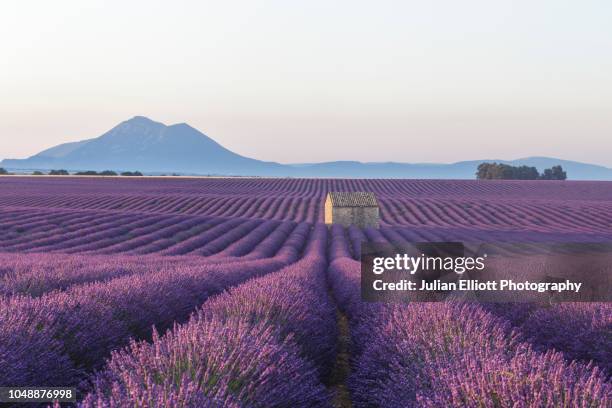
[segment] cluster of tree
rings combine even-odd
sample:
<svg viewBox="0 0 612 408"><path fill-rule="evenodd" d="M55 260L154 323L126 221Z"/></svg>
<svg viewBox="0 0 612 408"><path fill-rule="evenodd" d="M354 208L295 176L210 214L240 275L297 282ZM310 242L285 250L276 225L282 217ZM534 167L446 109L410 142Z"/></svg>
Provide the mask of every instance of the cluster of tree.
<svg viewBox="0 0 612 408"><path fill-rule="evenodd" d="M0 168L0 175L8 175L10 174L6 169L2 168Z"/></svg>
<svg viewBox="0 0 612 408"><path fill-rule="evenodd" d="M116 176L118 175L115 171L107 170L99 172L89 170L91 171L86 171L76 172L75 175L80 176Z"/></svg>
<svg viewBox="0 0 612 408"><path fill-rule="evenodd" d="M541 175L535 167L525 166L513 166L501 163L497 163L482 163L478 166L476 174L477 179L493 179L516 180L565 180L567 175L560 165L547 169L546 168Z"/></svg>
<svg viewBox="0 0 612 408"><path fill-rule="evenodd" d="M553 167L549 169L545 169L543 173L541 174L539 178L543 180L563 180L567 179L567 174L562 168L559 164L558 166L553 166Z"/></svg>
<svg viewBox="0 0 612 408"><path fill-rule="evenodd" d="M118 176L117 172L109 170L99 172L93 171L83 171L74 173L75 175L84 176ZM61 169L59 170L52 170L47 174L54 176L66 176L71 174L67 170ZM121 176L143 176L142 172L136 171L132 172L128 171L123 173L122 171ZM32 175L43 175L45 174L39 171L35 171Z"/></svg>

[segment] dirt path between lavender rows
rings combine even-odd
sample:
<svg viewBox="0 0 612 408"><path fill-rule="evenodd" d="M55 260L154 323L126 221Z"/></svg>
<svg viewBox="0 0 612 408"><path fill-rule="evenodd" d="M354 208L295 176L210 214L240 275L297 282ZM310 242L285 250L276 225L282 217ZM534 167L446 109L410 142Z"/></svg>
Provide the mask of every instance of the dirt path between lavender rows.
<svg viewBox="0 0 612 408"><path fill-rule="evenodd" d="M332 392L333 396L332 404L336 408L352 408L352 404L351 397L347 382L351 369L350 361L351 339L349 323L347 315L336 305L336 314L338 327L337 346L337 351L336 358L326 383L327 388ZM333 300L333 295L330 290L329 296Z"/></svg>

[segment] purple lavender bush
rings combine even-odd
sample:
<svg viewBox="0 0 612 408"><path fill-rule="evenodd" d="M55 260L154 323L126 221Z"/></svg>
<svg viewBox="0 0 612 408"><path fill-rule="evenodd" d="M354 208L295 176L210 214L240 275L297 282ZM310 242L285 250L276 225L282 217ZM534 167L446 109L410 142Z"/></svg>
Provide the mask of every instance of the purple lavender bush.
<svg viewBox="0 0 612 408"><path fill-rule="evenodd" d="M185 325L177 326L163 337L155 336L152 343L132 343L129 349L114 353L105 370L93 380L94 390L83 402L83 407L122 406L145 402L147 406L160 407L181 395L205 396L226 406L299 407L329 407L329 396L321 382L334 358L336 331L334 310L325 288L325 261L320 251L325 245L324 231L319 227L314 233L315 237L306 250L305 258L297 263L271 275L253 280L207 301L196 315ZM188 402L178 406L194 406Z"/></svg>
<svg viewBox="0 0 612 408"><path fill-rule="evenodd" d="M545 351L549 349L559 350L568 360L581 360L587 362L591 361L603 369L608 376L612 375L612 304L606 303L561 303L550 306L537 308L519 328L529 342L533 344L536 350Z"/></svg>
<svg viewBox="0 0 612 408"><path fill-rule="evenodd" d="M12 376L22 377L19 367L23 365L34 367L44 361L46 356L60 354L57 358L58 363L42 366L29 375L29 385L48 384L42 380L52 376L55 382L72 383L62 362L70 361L74 367L90 370L100 366L113 349L126 345L130 338L146 338L150 336L152 324L162 330L171 327L175 321L185 321L191 312L210 296L230 286L279 269L285 265L281 260L271 259L219 266L210 265L182 267L180 263L171 268L148 274L138 274L117 278L107 282L79 285L64 292L52 292L37 298L25 296L14 296L0 299L0 355L12 356L0 361L0 371L8 374L1 381L6 384L17 384ZM27 345L31 338L36 338L37 347L30 349ZM19 322L21 329L15 332L15 322Z"/></svg>
<svg viewBox="0 0 612 408"><path fill-rule="evenodd" d="M338 300L349 316L354 346L353 355L353 371L349 381L355 407L417 407L422 406L547 407L568 406L591 407L608 406L612 401L612 386L598 367L565 361L562 354L553 351L539 352L523 341L508 321L490 314L478 304L458 303L366 304L359 300L359 263L344 258L331 263L330 278Z"/></svg>

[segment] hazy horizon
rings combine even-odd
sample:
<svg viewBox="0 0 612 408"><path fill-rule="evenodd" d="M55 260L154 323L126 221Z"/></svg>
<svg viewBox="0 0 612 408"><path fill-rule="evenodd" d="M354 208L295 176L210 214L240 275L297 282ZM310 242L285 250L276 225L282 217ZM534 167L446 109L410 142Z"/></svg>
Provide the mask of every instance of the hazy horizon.
<svg viewBox="0 0 612 408"><path fill-rule="evenodd" d="M612 27L608 24L612 5L604 1L562 2L548 0L540 2L521 1L505 4L482 1L384 2L311 2L304 4L268 1L259 3L239 2L228 3L185 1L168 4L161 2L13 2L0 5L0 48L3 74L0 78L0 158L25 158L57 144L96 137L137 114L168 124L186 122L236 153L257 159L290 164L344 160L448 163L476 159L514 159L531 156L545 156L611 166L612 84L609 73L612 67Z"/></svg>

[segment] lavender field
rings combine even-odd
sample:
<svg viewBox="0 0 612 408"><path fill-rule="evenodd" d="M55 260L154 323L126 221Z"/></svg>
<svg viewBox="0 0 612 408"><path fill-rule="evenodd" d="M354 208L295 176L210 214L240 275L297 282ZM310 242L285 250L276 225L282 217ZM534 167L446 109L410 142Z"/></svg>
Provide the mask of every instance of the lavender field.
<svg viewBox="0 0 612 408"><path fill-rule="evenodd" d="M93 407L612 407L612 305L605 303L566 303L557 305L444 303L385 304L361 302L359 248L362 242L387 243L445 241L523 242L518 251L530 251L529 243L548 242L612 242L612 182L295 179L0 177L0 386L77 386L80 406ZM380 229L333 226L323 224L323 203L329 191L372 191L380 202Z"/></svg>

